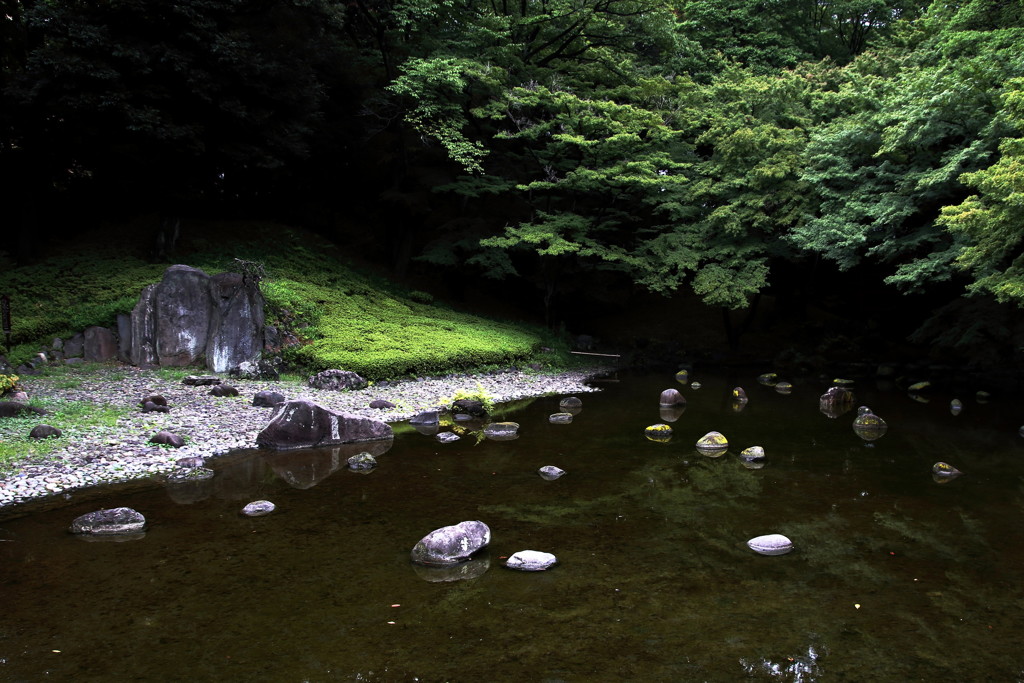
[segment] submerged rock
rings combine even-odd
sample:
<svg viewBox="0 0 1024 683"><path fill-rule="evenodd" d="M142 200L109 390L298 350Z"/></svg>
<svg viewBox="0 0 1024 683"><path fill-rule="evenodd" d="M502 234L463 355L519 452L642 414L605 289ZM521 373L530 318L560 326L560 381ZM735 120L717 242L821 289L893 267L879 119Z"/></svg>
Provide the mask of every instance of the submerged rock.
<svg viewBox="0 0 1024 683"><path fill-rule="evenodd" d="M671 426L661 423L648 426L645 430L645 435L648 440L663 443L670 441L673 433Z"/></svg>
<svg viewBox="0 0 1024 683"><path fill-rule="evenodd" d="M363 452L352 456L347 459L347 465L350 470L361 471L371 470L377 467L378 463L375 457L368 452Z"/></svg>
<svg viewBox="0 0 1024 683"><path fill-rule="evenodd" d="M662 391L659 400L659 405L663 407L668 406L686 405L686 398L675 388L670 388Z"/></svg>
<svg viewBox="0 0 1024 683"><path fill-rule="evenodd" d="M251 517L264 516L274 512L276 508L275 504L270 501L264 500L256 500L245 505L241 512L243 515Z"/></svg>
<svg viewBox="0 0 1024 683"><path fill-rule="evenodd" d="M412 561L419 564L438 566L447 566L457 564L468 560L470 556L488 545L491 539L491 532L488 526L480 521L464 521L457 524L436 529L425 536L415 545L411 552Z"/></svg>
<svg viewBox="0 0 1024 683"><path fill-rule="evenodd" d="M723 448L728 448L728 441L724 435L717 431L711 431L706 434L695 443L698 450L715 450Z"/></svg>
<svg viewBox="0 0 1024 683"><path fill-rule="evenodd" d="M518 430L520 425L515 422L496 422L487 425L484 429L484 433L487 438L500 441L505 440L512 440L518 438Z"/></svg>
<svg viewBox="0 0 1024 683"><path fill-rule="evenodd" d="M409 423L412 425L437 425L440 419L438 410L428 410L421 412L409 419Z"/></svg>
<svg viewBox="0 0 1024 683"><path fill-rule="evenodd" d="M780 534L770 534L753 538L747 541L747 546L759 554L772 556L785 554L791 552L794 546L791 540L785 536Z"/></svg>
<svg viewBox="0 0 1024 683"><path fill-rule="evenodd" d="M582 409L582 401L578 397L572 396L570 397L566 397L560 400L559 406L562 410L577 409Z"/></svg>
<svg viewBox="0 0 1024 683"><path fill-rule="evenodd" d="M768 373L764 373L759 376L757 381L761 384L765 386L773 387L777 386L778 382L778 375L773 372Z"/></svg>
<svg viewBox="0 0 1024 683"><path fill-rule="evenodd" d="M776 392L780 394L787 395L791 393L793 389L793 385L787 381L779 381L775 386Z"/></svg>
<svg viewBox="0 0 1024 683"><path fill-rule="evenodd" d="M544 571L557 563L557 558L552 554L544 552L529 550L523 550L515 553L507 559L505 565L507 568L521 571Z"/></svg>
<svg viewBox="0 0 1024 683"><path fill-rule="evenodd" d="M560 412L549 415L549 423L554 424L570 424L573 420L573 414L568 412Z"/></svg>
<svg viewBox="0 0 1024 683"><path fill-rule="evenodd" d="M697 441L695 446L699 453L707 457L712 458L722 457L728 450L728 442L725 436L715 430L708 433Z"/></svg>
<svg viewBox="0 0 1024 683"><path fill-rule="evenodd" d="M938 462L933 465L932 471L935 476L944 478L945 479L951 479L961 475L961 471L945 462Z"/></svg>
<svg viewBox="0 0 1024 683"><path fill-rule="evenodd" d="M961 414L963 407L963 403L958 399L953 399L950 404L950 410L951 414L955 416Z"/></svg>
<svg viewBox="0 0 1024 683"><path fill-rule="evenodd" d="M731 393L731 397L734 403L745 403L749 400L747 395L745 391L742 387L735 387Z"/></svg>
<svg viewBox="0 0 1024 683"><path fill-rule="evenodd" d="M687 370L680 370L675 374L676 381L684 385L686 385L689 381L689 374Z"/></svg>
<svg viewBox="0 0 1024 683"><path fill-rule="evenodd" d="M833 386L824 393L819 399L819 408L821 412L831 418L835 418L852 409L854 398L853 393L844 387Z"/></svg>
<svg viewBox="0 0 1024 683"><path fill-rule="evenodd" d="M740 452L740 457L744 460L751 462L761 462L765 460L766 456L763 447L759 446L752 446Z"/></svg>
<svg viewBox="0 0 1024 683"><path fill-rule="evenodd" d="M460 440L461 436L452 432L440 432L435 435L436 440L441 443L451 443Z"/></svg>
<svg viewBox="0 0 1024 683"><path fill-rule="evenodd" d="M546 480L555 480L563 476L566 472L559 467L549 465L539 468L538 472L540 476Z"/></svg>
<svg viewBox="0 0 1024 683"><path fill-rule="evenodd" d="M853 424L853 430L859 437L866 441L873 441L885 435L887 431L887 423L881 418L869 411L858 415Z"/></svg>
<svg viewBox="0 0 1024 683"><path fill-rule="evenodd" d="M69 529L70 533L79 534L107 535L130 534L136 534L144 530L146 521L143 515L133 509L124 507L109 509L103 509L80 516L73 521Z"/></svg>

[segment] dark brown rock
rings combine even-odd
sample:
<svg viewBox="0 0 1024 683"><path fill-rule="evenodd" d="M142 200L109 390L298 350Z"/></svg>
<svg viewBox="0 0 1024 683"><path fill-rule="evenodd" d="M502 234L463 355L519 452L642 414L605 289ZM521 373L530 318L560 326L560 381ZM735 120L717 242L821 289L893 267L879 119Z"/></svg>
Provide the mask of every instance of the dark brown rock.
<svg viewBox="0 0 1024 683"><path fill-rule="evenodd" d="M152 443L160 445L167 445L176 448L181 447L185 445L183 438L176 434L166 431L160 431L152 436L149 441Z"/></svg>
<svg viewBox="0 0 1024 683"><path fill-rule="evenodd" d="M29 434L30 438L37 439L41 439L53 437L60 437L62 434L61 430L50 425L40 424L33 428Z"/></svg>
<svg viewBox="0 0 1024 683"><path fill-rule="evenodd" d="M84 357L86 361L95 362L105 362L115 359L118 354L118 348L117 335L110 329L98 326L93 326L86 329L84 333Z"/></svg>
<svg viewBox="0 0 1024 683"><path fill-rule="evenodd" d="M308 381L309 386L324 390L333 390L337 391L366 388L367 384L366 380L354 372L335 369L328 369L310 377Z"/></svg>
<svg viewBox="0 0 1024 683"><path fill-rule="evenodd" d="M295 399L287 402L277 407L268 426L257 436L257 444L262 447L278 449L313 448L342 444L389 439L393 438L392 428L384 422L351 414L333 412L306 399Z"/></svg>
<svg viewBox="0 0 1024 683"><path fill-rule="evenodd" d="M5 417L17 417L32 414L44 415L48 413L43 409L38 407L15 401L0 401L0 418Z"/></svg>
<svg viewBox="0 0 1024 683"><path fill-rule="evenodd" d="M258 391L254 396L252 405L256 407L273 407L284 403L286 399L285 396L277 392L263 390L265 391Z"/></svg>

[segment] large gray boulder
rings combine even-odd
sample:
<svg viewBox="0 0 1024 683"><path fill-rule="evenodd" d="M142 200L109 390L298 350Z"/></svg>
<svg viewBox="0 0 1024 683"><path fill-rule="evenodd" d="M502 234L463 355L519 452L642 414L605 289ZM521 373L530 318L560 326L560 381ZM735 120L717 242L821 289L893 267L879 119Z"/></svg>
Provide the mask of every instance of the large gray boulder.
<svg viewBox="0 0 1024 683"><path fill-rule="evenodd" d="M159 283L144 288L127 324L119 322L119 327L127 328L129 338L122 343L121 350L134 365L184 366L206 364L214 371L224 372L245 362L259 360L263 349L265 320L262 295L257 282L236 273L223 273L211 277L201 270L180 264L168 267Z"/></svg>
<svg viewBox="0 0 1024 683"><path fill-rule="evenodd" d="M222 273L209 278L209 286L213 304L209 330L210 337L206 349L207 366L215 372L225 372L242 364L260 358L264 344L264 300L256 281L236 273Z"/></svg>
<svg viewBox="0 0 1024 683"><path fill-rule="evenodd" d="M471 555L488 545L491 539L491 533L489 527L481 521L464 521L457 524L436 529L420 540L411 551L412 562L433 566L448 566L467 561Z"/></svg>
<svg viewBox="0 0 1024 683"><path fill-rule="evenodd" d="M127 346L130 362L138 367L157 364L156 343L156 303L157 285L152 283L144 288L131 314L130 323L130 342Z"/></svg>
<svg viewBox="0 0 1024 683"><path fill-rule="evenodd" d="M261 447L283 450L287 449L324 447L342 444L392 439L394 434L390 425L381 421L350 414L332 411L309 400L300 398L283 403L276 408L269 423L257 437L257 444Z"/></svg>
<svg viewBox="0 0 1024 683"><path fill-rule="evenodd" d="M155 298L156 336L156 353L160 366L190 366L204 358L208 341L213 303L210 290L210 277L201 270L184 265L172 265L165 272L163 278L156 288Z"/></svg>

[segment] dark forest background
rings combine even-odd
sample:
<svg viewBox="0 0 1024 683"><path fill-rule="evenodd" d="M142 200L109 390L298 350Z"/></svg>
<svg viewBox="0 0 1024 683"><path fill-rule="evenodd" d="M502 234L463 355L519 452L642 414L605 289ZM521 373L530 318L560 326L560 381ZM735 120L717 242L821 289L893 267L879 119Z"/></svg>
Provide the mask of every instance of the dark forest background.
<svg viewBox="0 0 1024 683"><path fill-rule="evenodd" d="M173 246L175 231L212 230L216 220L269 220L310 229L334 243L354 261L439 298L596 337L615 348L699 346L705 354L787 350L856 358L923 352L934 361L1019 369L1024 338L1019 312L1024 300L1024 4L1019 0L704 0L336 1L325 0L2 1L0 15L0 186L5 191L0 267L31 264L56 243L113 224L151 233L155 255Z"/></svg>

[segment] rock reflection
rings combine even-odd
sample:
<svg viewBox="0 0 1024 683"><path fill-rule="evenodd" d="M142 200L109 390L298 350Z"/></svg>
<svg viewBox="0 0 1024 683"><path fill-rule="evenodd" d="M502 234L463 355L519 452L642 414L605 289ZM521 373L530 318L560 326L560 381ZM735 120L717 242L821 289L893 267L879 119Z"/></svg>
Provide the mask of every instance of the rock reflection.
<svg viewBox="0 0 1024 683"><path fill-rule="evenodd" d="M165 487L169 497L176 503L180 505L190 505L208 499L213 495L215 488L215 478L206 478L202 479L180 480L168 480Z"/></svg>
<svg viewBox="0 0 1024 683"><path fill-rule="evenodd" d="M799 653L777 661L766 658L761 658L752 660L740 659L740 665L749 676L766 675L775 678L781 678L792 682L813 681L818 680L822 672L818 661L821 657L823 648L812 644L808 646L806 653Z"/></svg>
<svg viewBox="0 0 1024 683"><path fill-rule="evenodd" d="M475 556L468 561L452 566L442 567L428 566L415 563L410 563L417 576L425 581L433 583L453 582L478 578L484 574L490 567L490 557L485 552Z"/></svg>
<svg viewBox="0 0 1024 683"><path fill-rule="evenodd" d="M348 458L361 453L366 452L376 457L387 452L393 444L393 440L378 441L350 444L329 448L301 450L269 453L262 455L264 459L277 476L294 488L307 489L316 485L340 469L347 469Z"/></svg>
<svg viewBox="0 0 1024 683"><path fill-rule="evenodd" d="M660 419L664 422L675 422L682 416L686 409L686 405L677 405L675 406L661 406L659 411Z"/></svg>

